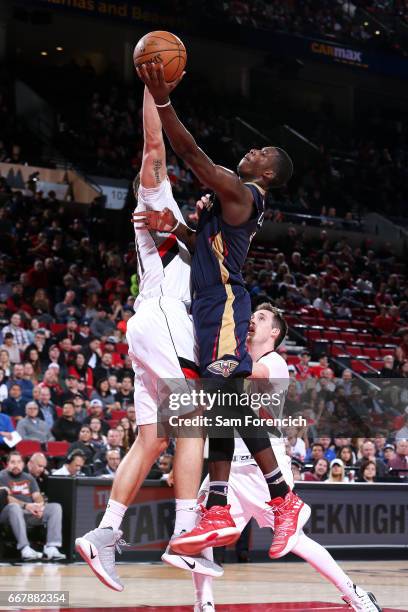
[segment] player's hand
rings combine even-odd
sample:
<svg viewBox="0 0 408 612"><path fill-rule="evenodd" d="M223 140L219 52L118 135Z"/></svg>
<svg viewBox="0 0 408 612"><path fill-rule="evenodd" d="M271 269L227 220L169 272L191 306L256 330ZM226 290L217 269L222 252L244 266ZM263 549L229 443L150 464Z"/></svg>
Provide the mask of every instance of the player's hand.
<svg viewBox="0 0 408 612"><path fill-rule="evenodd" d="M173 487L174 485L174 477L173 470L171 470L168 475L168 479L167 477L166 482L169 487Z"/></svg>
<svg viewBox="0 0 408 612"><path fill-rule="evenodd" d="M165 207L162 211L153 211L133 212L132 221L135 225L135 229L148 230L153 230L165 233L171 232L174 228L177 222L176 218L171 210Z"/></svg>
<svg viewBox="0 0 408 612"><path fill-rule="evenodd" d="M153 97L156 104L165 104L168 100L171 92L180 82L184 76L185 72L182 73L179 78L174 81L169 83L165 81L163 63L158 64L143 64L139 67L135 69L140 79L145 83Z"/></svg>
<svg viewBox="0 0 408 612"><path fill-rule="evenodd" d="M200 215L201 211L205 208L209 208L211 201L211 194L204 194L196 203L196 210L198 215Z"/></svg>

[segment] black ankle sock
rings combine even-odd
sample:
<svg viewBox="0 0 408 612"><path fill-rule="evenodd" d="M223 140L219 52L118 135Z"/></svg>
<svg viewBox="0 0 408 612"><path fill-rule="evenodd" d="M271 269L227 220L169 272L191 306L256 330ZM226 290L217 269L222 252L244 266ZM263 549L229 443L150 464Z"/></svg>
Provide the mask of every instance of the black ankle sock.
<svg viewBox="0 0 408 612"><path fill-rule="evenodd" d="M216 505L223 506L227 505L228 486L228 482L222 481L213 481L215 482L210 482L209 493L206 506L208 509Z"/></svg>
<svg viewBox="0 0 408 612"><path fill-rule="evenodd" d="M269 490L271 499L278 497L284 498L289 491L290 490L286 482L283 477L280 469L276 468L275 470L268 474L264 474L264 477L268 485Z"/></svg>

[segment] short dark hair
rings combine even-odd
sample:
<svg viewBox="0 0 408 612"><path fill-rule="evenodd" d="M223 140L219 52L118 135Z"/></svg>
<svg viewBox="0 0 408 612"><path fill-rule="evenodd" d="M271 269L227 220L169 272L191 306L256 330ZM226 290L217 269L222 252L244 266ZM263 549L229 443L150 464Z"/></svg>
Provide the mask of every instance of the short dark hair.
<svg viewBox="0 0 408 612"><path fill-rule="evenodd" d="M275 350L278 348L286 336L287 335L288 327L286 322L281 311L268 302L263 302L256 307L255 311L266 310L272 313L273 317L274 325L279 328L280 332L275 341Z"/></svg>
<svg viewBox="0 0 408 612"><path fill-rule="evenodd" d="M292 160L286 151L278 147L274 147L276 154L274 161L274 165L275 175L271 182L270 187L273 188L278 188L286 185L291 178L293 174L294 169Z"/></svg>
<svg viewBox="0 0 408 612"><path fill-rule="evenodd" d="M9 452L7 456L7 464L10 461L11 457L16 456L20 456L18 457L22 458L22 454L17 450L13 450Z"/></svg>

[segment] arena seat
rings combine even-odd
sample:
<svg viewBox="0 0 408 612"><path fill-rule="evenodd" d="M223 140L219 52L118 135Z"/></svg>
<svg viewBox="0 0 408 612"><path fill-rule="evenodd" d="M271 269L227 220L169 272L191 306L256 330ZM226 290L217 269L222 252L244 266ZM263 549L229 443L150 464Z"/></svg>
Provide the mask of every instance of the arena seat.
<svg viewBox="0 0 408 612"><path fill-rule="evenodd" d="M118 353L127 355L128 353L128 344L124 342L121 342L116 344L116 352Z"/></svg>
<svg viewBox="0 0 408 612"><path fill-rule="evenodd" d="M16 445L16 449L20 452L23 457L27 457L37 452L41 452L41 445L39 441L33 440L22 440Z"/></svg>
<svg viewBox="0 0 408 612"><path fill-rule="evenodd" d="M69 442L65 441L49 441L47 444L46 456L51 457L63 457L67 455L70 446Z"/></svg>
<svg viewBox="0 0 408 612"><path fill-rule="evenodd" d="M353 359L352 359L350 364L352 370L360 374L364 374L369 372L370 371L365 362L361 360Z"/></svg>
<svg viewBox="0 0 408 612"><path fill-rule="evenodd" d="M126 417L127 415L127 411L125 410L112 410L111 415L112 419L114 419L118 421L122 418Z"/></svg>
<svg viewBox="0 0 408 612"><path fill-rule="evenodd" d="M379 352L377 348L371 347L364 347L363 352L363 354L371 359L374 359L378 357L379 356Z"/></svg>

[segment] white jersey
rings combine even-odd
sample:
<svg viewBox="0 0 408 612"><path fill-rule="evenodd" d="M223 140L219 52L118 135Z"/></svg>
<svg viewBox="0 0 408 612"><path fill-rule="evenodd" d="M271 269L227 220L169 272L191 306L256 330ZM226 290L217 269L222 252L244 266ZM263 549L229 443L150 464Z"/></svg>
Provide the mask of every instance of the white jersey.
<svg viewBox="0 0 408 612"><path fill-rule="evenodd" d="M190 267L191 259L187 248L173 235L153 231L139 230L135 228L135 241L138 264L139 288L139 295L136 301L135 311L141 300L161 296L177 299L188 304L191 300L190 281ZM138 192L138 202L135 212L154 210L159 211L166 207L171 210L178 221L185 223L173 195L169 179L167 178L156 188L146 188L141 185Z"/></svg>
<svg viewBox="0 0 408 612"><path fill-rule="evenodd" d="M274 350L260 358L257 362L264 365L268 368L271 388L271 392L273 391L274 381L276 381L276 386L279 387L279 391L286 391L289 383L289 373L287 364L283 357L276 352ZM234 458L241 462L246 460L249 462L253 460L249 451L242 438L238 437L235 440ZM270 437L273 440L282 443L282 439Z"/></svg>

